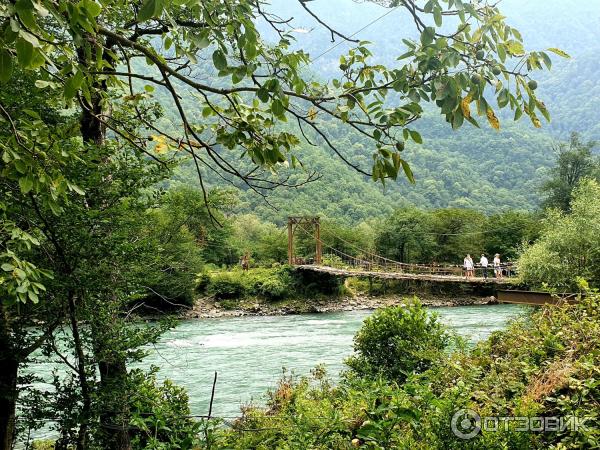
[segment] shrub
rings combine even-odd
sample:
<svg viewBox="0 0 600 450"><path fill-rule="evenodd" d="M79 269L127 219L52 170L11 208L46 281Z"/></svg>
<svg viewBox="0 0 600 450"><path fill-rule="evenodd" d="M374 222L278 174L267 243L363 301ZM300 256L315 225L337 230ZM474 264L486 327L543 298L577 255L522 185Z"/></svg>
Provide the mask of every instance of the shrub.
<svg viewBox="0 0 600 450"><path fill-rule="evenodd" d="M209 283L210 285L211 278L209 274L204 272L198 273L194 283L196 284L195 289L198 292L206 292L206 288L207 290Z"/></svg>
<svg viewBox="0 0 600 450"><path fill-rule="evenodd" d="M223 300L219 302L219 304L223 309L228 310L233 310L239 307L239 303L237 300L233 299L228 299L230 300Z"/></svg>
<svg viewBox="0 0 600 450"><path fill-rule="evenodd" d="M55 441L51 440L47 440L43 439L45 440L39 440L33 441L32 446L32 450L54 450L55 448Z"/></svg>
<svg viewBox="0 0 600 450"><path fill-rule="evenodd" d="M189 401L188 396L184 388L175 385L169 380L165 380L161 385L157 382L155 373L158 368L153 368L148 375L137 369L130 373L132 384L136 387L132 391L130 400L132 435L132 447L138 449L173 449L190 450L197 447L200 424L190 417Z"/></svg>
<svg viewBox="0 0 600 450"><path fill-rule="evenodd" d="M259 294L270 300L278 300L290 295L293 288L293 280L288 270L284 269L280 269L275 272L275 274L265 279L260 285L258 290Z"/></svg>
<svg viewBox="0 0 600 450"><path fill-rule="evenodd" d="M403 383L411 373L420 373L430 368L434 362L440 360L444 350L448 346L450 336L434 314L430 314L416 299L406 307L396 306L377 310L373 315L366 319L362 327L354 338L354 348L355 354L345 362L358 376L373 376L382 375L388 379Z"/></svg>
<svg viewBox="0 0 600 450"><path fill-rule="evenodd" d="M207 292L215 297L216 300L239 298L244 294L245 290L244 286L239 277L231 273L219 273L211 276L210 282L207 288Z"/></svg>
<svg viewBox="0 0 600 450"><path fill-rule="evenodd" d="M266 279L260 284L259 291L261 295L270 300L275 300L283 298L287 292L287 287L284 283L278 276L273 276Z"/></svg>

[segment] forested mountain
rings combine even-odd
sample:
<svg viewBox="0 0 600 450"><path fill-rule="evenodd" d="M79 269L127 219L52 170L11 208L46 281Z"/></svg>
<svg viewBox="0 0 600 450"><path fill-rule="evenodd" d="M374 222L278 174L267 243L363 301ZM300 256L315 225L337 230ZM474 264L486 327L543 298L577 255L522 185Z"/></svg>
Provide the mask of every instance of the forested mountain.
<svg viewBox="0 0 600 450"><path fill-rule="evenodd" d="M514 124L511 116L501 115L501 129L497 133L483 119L481 130L466 124L459 133L454 132L441 116L428 111L416 127L424 137L424 144L408 146L405 155L415 173L416 185L411 185L404 179L382 185L361 176L332 154L318 136L308 135L315 146L305 143L297 154L307 169L317 170L321 176L319 180L297 189L276 191L269 194L270 206L259 196L239 185L240 199L236 211L253 212L265 219L280 223L290 214L316 214L355 222L387 214L396 207L411 204L420 207L469 207L490 213L511 209L534 210L540 203L539 187L556 157L551 147L556 140L566 140L570 131L578 131L586 139L600 139L600 111L598 107L600 86L597 57L600 46L600 0L579 1L539 0L528 1L504 0L502 9L510 22L522 32L527 48L533 50L557 47L567 51L573 58L566 60L555 58L552 72L541 74L539 92L551 113L552 121L538 130L526 119ZM390 10L371 3L360 3L349 0L318 0L310 3L310 7L332 26L348 36L365 27L354 37L372 42L371 49L376 59L390 65L403 51L409 20L400 9ZM310 53L314 61L308 69L315 78L327 78L333 74L339 64L338 57L350 47L338 38L333 44L327 31L319 28L312 18L295 2L274 0L270 8L284 18L294 17L293 25L297 28L297 46ZM357 135L335 130L336 124L328 124L336 140L346 152L345 156L353 162L368 164L374 150ZM197 183L192 167L184 167L177 178L186 183ZM211 186L227 186L224 182L207 174ZM265 36L275 37L264 27Z"/></svg>

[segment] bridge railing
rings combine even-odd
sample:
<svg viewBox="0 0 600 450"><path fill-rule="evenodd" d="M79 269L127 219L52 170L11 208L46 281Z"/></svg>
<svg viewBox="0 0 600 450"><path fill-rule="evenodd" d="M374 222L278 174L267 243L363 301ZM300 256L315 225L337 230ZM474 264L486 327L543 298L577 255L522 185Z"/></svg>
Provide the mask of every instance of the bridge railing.
<svg viewBox="0 0 600 450"><path fill-rule="evenodd" d="M358 257L344 253L336 249L329 249L330 253L323 254L323 264L331 267L348 270L356 270L372 272L378 272L399 273L442 276L464 276L465 272L464 268L458 265L440 264L424 264L404 263L388 260L382 257L377 258L371 257ZM504 277L510 277L515 275L515 267L510 263L506 263L501 265L502 272ZM475 275L479 277L484 277L484 268L480 266L474 267ZM491 278L495 276L495 270L493 266L487 266L487 276Z"/></svg>
<svg viewBox="0 0 600 450"><path fill-rule="evenodd" d="M412 274L444 276L465 276L465 270L461 265L441 264L436 263L428 264L403 263L373 253L359 248L353 244L338 237L341 241L354 248L358 251L359 256L354 256L335 248L320 239L319 240L323 248L328 249L323 255L322 263L331 267L348 270L357 270L373 272L403 273ZM501 266L503 276L509 277L514 276L516 272L513 264L504 262ZM294 263L299 265L306 264L314 264L314 259L306 258L295 258ZM484 276L484 268L476 264L474 268L476 275L482 277ZM488 277L494 277L495 271L494 266L487 266L487 273Z"/></svg>

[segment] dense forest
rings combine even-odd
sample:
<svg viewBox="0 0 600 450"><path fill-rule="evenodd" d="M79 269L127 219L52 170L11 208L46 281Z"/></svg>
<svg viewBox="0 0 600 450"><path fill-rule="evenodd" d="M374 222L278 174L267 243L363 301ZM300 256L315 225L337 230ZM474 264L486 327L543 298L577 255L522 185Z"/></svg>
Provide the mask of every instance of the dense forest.
<svg viewBox="0 0 600 450"><path fill-rule="evenodd" d="M597 153L598 119L595 96L596 0L584 4L507 1L506 11L493 4L455 0L277 2L204 0L16 0L0 4L0 450L18 447L69 449L322 448L457 447L465 443L448 434L450 410L468 404L496 412L598 413L597 329L600 235L600 164ZM533 288L577 292L586 296L577 306L534 314L473 349L454 339L418 302L377 312L358 332L347 372L337 387L317 368L314 381L284 379L266 408L249 408L227 428L213 415L192 416L186 391L143 364L150 350L196 301L207 298L218 308L247 294L263 302L278 302L303 292L308 303L316 290L338 300L342 284L307 282L286 262L286 216L305 213L322 217L322 244L361 259L374 251L399 263L436 262L457 265L466 253L497 253L517 264L520 283ZM597 446L597 433L538 436L503 434L471 441L474 448ZM297 236L297 251L308 258L315 242L311 236ZM50 377L30 370L36 360L55 364ZM43 428L52 438L30 444ZM327 421L311 424L312 411ZM253 271L239 270L240 257ZM426 435L414 427L420 418ZM511 333L522 345L510 344Z"/></svg>

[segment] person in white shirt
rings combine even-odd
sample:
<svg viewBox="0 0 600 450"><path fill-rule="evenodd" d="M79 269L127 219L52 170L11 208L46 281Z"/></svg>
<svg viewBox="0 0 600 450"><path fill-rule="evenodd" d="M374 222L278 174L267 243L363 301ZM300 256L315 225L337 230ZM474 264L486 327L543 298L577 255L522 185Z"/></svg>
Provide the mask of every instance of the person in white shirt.
<svg viewBox="0 0 600 450"><path fill-rule="evenodd" d="M488 260L484 254L482 254L480 260L480 266L481 264L484 279L486 279L487 281L488 275L487 269L488 267Z"/></svg>
<svg viewBox="0 0 600 450"><path fill-rule="evenodd" d="M499 254L495 254L493 262L494 267L494 271L495 277L500 279L503 278L501 265L500 256Z"/></svg>
<svg viewBox="0 0 600 450"><path fill-rule="evenodd" d="M464 258L463 265L464 263L465 274L466 278L469 278L473 276L474 263L469 253L468 255Z"/></svg>

